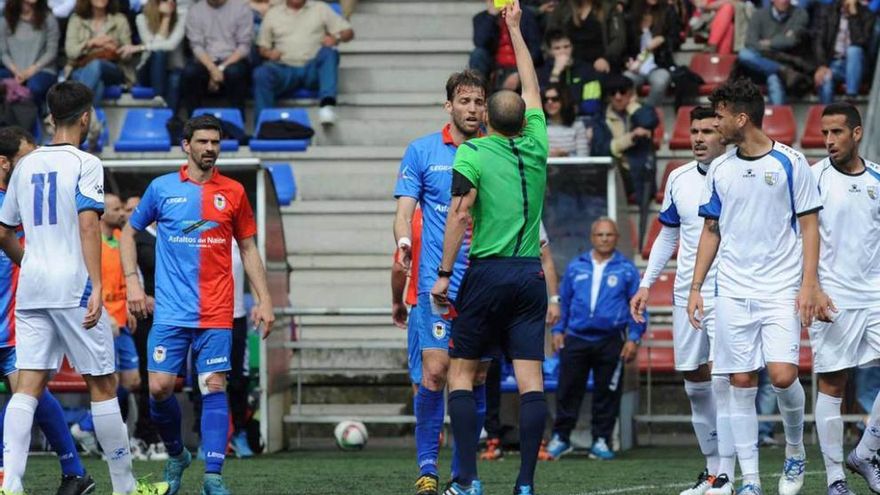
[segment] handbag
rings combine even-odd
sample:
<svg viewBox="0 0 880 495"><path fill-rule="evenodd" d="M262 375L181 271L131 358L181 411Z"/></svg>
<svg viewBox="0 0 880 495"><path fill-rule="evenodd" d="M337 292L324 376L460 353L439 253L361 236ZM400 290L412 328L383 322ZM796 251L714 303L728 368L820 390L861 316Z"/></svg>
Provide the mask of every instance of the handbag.
<svg viewBox="0 0 880 495"><path fill-rule="evenodd" d="M115 49L104 48L102 49L93 50L79 57L72 62L72 66L75 68L80 68L85 66L95 60L106 60L112 62L117 62L119 59L119 55Z"/></svg>

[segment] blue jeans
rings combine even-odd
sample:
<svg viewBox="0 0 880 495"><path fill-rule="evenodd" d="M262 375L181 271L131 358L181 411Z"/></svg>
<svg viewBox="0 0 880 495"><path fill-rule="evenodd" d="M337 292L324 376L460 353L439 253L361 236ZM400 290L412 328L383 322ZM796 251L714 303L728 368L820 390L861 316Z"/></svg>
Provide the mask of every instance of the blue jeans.
<svg viewBox="0 0 880 495"><path fill-rule="evenodd" d="M287 65L277 62L268 62L255 69L253 74L254 82L255 115L259 116L261 111L266 108L271 108L275 105L276 97L288 91L301 88L317 89L319 99L331 98L335 99L337 95L337 89L339 54L337 50L322 46L315 58L300 67Z"/></svg>
<svg viewBox="0 0 880 495"><path fill-rule="evenodd" d="M766 78L768 89L770 103L774 105L781 105L785 103L785 88L778 74L781 67L776 61L761 56L757 51L748 48L744 48L739 52L738 61L745 67L760 74Z"/></svg>
<svg viewBox="0 0 880 495"><path fill-rule="evenodd" d="M168 67L169 52L165 51L156 51L151 53L147 62L142 66L137 75L138 83L143 86L148 86L152 88L157 95L161 95L165 100L167 105L176 113L179 105L180 93L181 70L177 69L172 69Z"/></svg>
<svg viewBox="0 0 880 495"><path fill-rule="evenodd" d="M121 84L124 80L124 76L117 64L104 60L97 59L90 62L85 66L73 71L71 79L80 82L90 88L94 93L93 103L96 107L100 105L106 84L114 85Z"/></svg>
<svg viewBox="0 0 880 495"><path fill-rule="evenodd" d="M45 115L45 108L46 96L49 89L57 80L57 74L43 70L38 72L25 82L25 86L30 90L33 100L40 112L40 115ZM13 78L13 73L4 67L0 67L0 79Z"/></svg>
<svg viewBox="0 0 880 495"><path fill-rule="evenodd" d="M837 82L844 81L847 95L857 95L859 91L862 81L864 58L864 49L859 46L850 45L846 50L846 54L845 58L834 59L829 65L832 75L830 78L826 79L820 88L819 94L821 103L826 104L832 103L834 94L834 87Z"/></svg>

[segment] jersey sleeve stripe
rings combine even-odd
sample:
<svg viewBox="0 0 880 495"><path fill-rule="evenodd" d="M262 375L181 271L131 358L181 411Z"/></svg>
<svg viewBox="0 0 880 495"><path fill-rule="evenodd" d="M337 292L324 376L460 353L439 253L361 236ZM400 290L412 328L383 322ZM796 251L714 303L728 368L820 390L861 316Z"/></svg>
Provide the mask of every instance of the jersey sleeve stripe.
<svg viewBox="0 0 880 495"><path fill-rule="evenodd" d="M814 208L801 212L796 215L798 218L804 216L821 211L823 209L822 205Z"/></svg>
<svg viewBox="0 0 880 495"><path fill-rule="evenodd" d="M676 206L673 201L668 208L660 212L658 219L660 223L666 226L675 228L680 227L681 219Z"/></svg>
<svg viewBox="0 0 880 495"><path fill-rule="evenodd" d="M770 154L780 162L783 167L787 178L787 184L792 212L791 223L792 230L797 231L797 222L798 212L796 211L794 193L794 187L793 166L791 161L785 154L774 148L771 150Z"/></svg>
<svg viewBox="0 0 880 495"><path fill-rule="evenodd" d="M698 212L699 216L705 218L717 220L720 218L722 204L714 183L712 185L712 194L708 203L701 205Z"/></svg>

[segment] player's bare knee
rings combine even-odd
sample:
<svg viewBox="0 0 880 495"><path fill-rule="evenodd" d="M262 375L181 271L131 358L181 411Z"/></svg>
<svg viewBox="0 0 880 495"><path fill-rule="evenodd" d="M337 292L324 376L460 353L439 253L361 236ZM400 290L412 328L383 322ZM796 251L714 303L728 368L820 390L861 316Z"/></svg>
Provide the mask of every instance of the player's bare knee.
<svg viewBox="0 0 880 495"><path fill-rule="evenodd" d="M89 389L90 397L93 402L99 402L112 399L116 397L118 382L116 374L109 374L100 376L86 375L82 375Z"/></svg>
<svg viewBox="0 0 880 495"><path fill-rule="evenodd" d="M149 378L149 384L150 396L155 400L162 401L167 399L173 395L176 383L176 376L157 373L155 374L151 374Z"/></svg>
<svg viewBox="0 0 880 495"><path fill-rule="evenodd" d="M757 373L735 373L730 375L730 382L731 386L738 388L750 388L757 387L758 380Z"/></svg>
<svg viewBox="0 0 880 495"><path fill-rule="evenodd" d="M225 373L201 373L198 377L198 382L201 393L205 395L212 393L223 392L226 390L226 384Z"/></svg>
<svg viewBox="0 0 880 495"><path fill-rule="evenodd" d="M787 388L793 384L798 378L798 370L796 366L768 366L768 372L771 384L775 387L782 389Z"/></svg>
<svg viewBox="0 0 880 495"><path fill-rule="evenodd" d="M135 372L131 373L127 372L123 372L120 377L120 383L122 387L129 391L135 391L141 388L141 384L142 384L139 373Z"/></svg>
<svg viewBox="0 0 880 495"><path fill-rule="evenodd" d="M422 381L422 386L434 392L443 390L446 384L447 369L440 370L435 368L433 369L423 370Z"/></svg>
<svg viewBox="0 0 880 495"><path fill-rule="evenodd" d="M847 381L848 376L846 370L841 372L825 373L819 374L818 387L819 392L830 396L839 398L843 396Z"/></svg>
<svg viewBox="0 0 880 495"><path fill-rule="evenodd" d="M711 375L710 368L706 365L702 365L696 370L689 371L683 372L683 376L684 380L691 382L707 382L711 380Z"/></svg>

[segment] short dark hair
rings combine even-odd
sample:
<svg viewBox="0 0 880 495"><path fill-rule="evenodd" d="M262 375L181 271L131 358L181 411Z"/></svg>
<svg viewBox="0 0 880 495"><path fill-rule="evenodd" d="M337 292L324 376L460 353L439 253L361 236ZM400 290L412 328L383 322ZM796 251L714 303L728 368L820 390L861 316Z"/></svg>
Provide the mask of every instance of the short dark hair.
<svg viewBox="0 0 880 495"><path fill-rule="evenodd" d="M735 80L729 80L714 90L708 98L715 110L721 104L730 108L733 112L740 113L745 113L754 126L761 128L765 109L764 98L759 89L751 80L743 78L739 78Z"/></svg>
<svg viewBox="0 0 880 495"><path fill-rule="evenodd" d="M705 106L696 106L691 110L690 115L690 121L701 120L705 119L714 118L715 112L712 108Z"/></svg>
<svg viewBox="0 0 880 495"><path fill-rule="evenodd" d="M53 85L49 90L47 96L47 103L48 107L56 126L63 126L73 124L85 112L90 110L94 96L92 90L83 84L76 81L69 80Z"/></svg>
<svg viewBox="0 0 880 495"><path fill-rule="evenodd" d="M571 41L571 37L566 31L559 29L554 29L548 31L545 37L547 45L550 46L554 42L565 39Z"/></svg>
<svg viewBox="0 0 880 495"><path fill-rule="evenodd" d="M542 90L542 102L545 98L544 97L548 91L552 90L557 92L561 108L560 113L564 125L569 126L573 125L576 115L576 109L571 95L571 91L568 86L563 83L555 82L548 85Z"/></svg>
<svg viewBox="0 0 880 495"><path fill-rule="evenodd" d="M861 116L857 108L849 102L838 102L827 105L822 112L822 116L843 115L846 121L846 125L851 129L862 126L862 121Z"/></svg>
<svg viewBox="0 0 880 495"><path fill-rule="evenodd" d="M485 78L478 71L471 69L462 70L464 71L452 73L447 80L445 88L447 101L452 101L460 87L472 87L481 89L485 95L488 94L488 86Z"/></svg>
<svg viewBox="0 0 880 495"><path fill-rule="evenodd" d="M190 142L196 130L214 130L222 135L222 126L220 120L212 115L206 114L188 119L183 128L183 139Z"/></svg>
<svg viewBox="0 0 880 495"><path fill-rule="evenodd" d="M605 78L602 91L603 95L609 96L613 96L614 92L619 90L622 91L627 92L634 89L634 84L633 80L623 75L612 73Z"/></svg>
<svg viewBox="0 0 880 495"><path fill-rule="evenodd" d="M489 125L495 130L506 136L512 136L517 134L522 130L524 119L525 103L519 94L510 90L501 90L492 95L488 101L488 115Z"/></svg>
<svg viewBox="0 0 880 495"><path fill-rule="evenodd" d="M8 126L0 128L0 156L6 157L10 162L19 151L22 140L34 145L36 144L34 137L29 132L22 128L17 126Z"/></svg>

